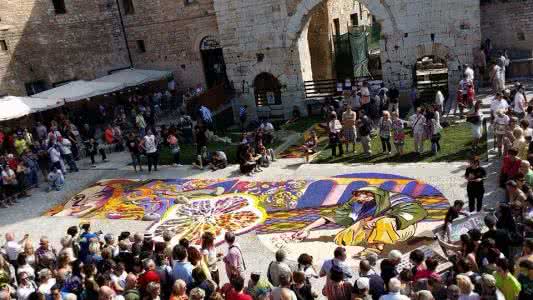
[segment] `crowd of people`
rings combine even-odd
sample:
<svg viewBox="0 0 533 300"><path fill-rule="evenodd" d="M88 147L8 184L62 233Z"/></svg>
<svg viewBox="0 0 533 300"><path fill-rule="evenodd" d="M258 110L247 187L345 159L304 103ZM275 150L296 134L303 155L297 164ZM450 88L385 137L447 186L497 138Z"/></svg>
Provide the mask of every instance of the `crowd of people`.
<svg viewBox="0 0 533 300"><path fill-rule="evenodd" d="M401 119L399 109L399 90L394 86L389 89L382 83L380 87L369 88L369 83L366 81L357 86L349 92L345 92L342 102L331 98L326 101L323 110L328 125L329 145L331 149L332 156L341 156L351 148L352 153L356 151L356 143L360 142L363 150L363 155L372 155L371 145L373 137L378 136L381 143L382 155L403 155L406 137L406 127L411 126L414 145L414 151L418 154L424 153L426 140L431 142L430 151L434 154L439 153L442 128L440 119L444 103L444 98L441 92L437 93L436 101L416 108L415 113L410 116L408 120Z"/></svg>

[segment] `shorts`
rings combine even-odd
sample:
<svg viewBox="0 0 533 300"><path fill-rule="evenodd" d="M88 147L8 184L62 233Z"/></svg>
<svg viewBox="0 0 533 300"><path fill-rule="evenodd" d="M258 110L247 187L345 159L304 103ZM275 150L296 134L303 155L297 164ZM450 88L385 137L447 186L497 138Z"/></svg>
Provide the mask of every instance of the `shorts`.
<svg viewBox="0 0 533 300"><path fill-rule="evenodd" d="M355 143L356 141L356 132L354 127L343 128L343 136L345 141Z"/></svg>

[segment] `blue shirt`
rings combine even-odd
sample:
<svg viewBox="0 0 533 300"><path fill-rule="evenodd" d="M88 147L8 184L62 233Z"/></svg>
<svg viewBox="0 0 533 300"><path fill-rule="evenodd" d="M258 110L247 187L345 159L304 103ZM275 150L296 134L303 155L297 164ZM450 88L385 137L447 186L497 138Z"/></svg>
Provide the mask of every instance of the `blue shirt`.
<svg viewBox="0 0 533 300"><path fill-rule="evenodd" d="M327 274L329 278L331 267L332 269L333 263L337 266L343 271L345 278L351 278L353 277L353 273L349 266L343 262L338 260L339 259L333 259L325 260L323 264L321 269L321 273L323 272Z"/></svg>
<svg viewBox="0 0 533 300"><path fill-rule="evenodd" d="M172 270L172 275L173 281L175 281L179 279L183 280L188 285L190 285L193 281L192 275L193 265L188 262L175 261Z"/></svg>

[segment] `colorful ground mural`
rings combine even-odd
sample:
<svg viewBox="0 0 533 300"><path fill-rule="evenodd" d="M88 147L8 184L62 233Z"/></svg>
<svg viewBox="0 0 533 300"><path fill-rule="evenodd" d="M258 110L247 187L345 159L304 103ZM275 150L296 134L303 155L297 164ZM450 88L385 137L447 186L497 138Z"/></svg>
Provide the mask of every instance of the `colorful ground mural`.
<svg viewBox="0 0 533 300"><path fill-rule="evenodd" d="M122 179L101 181L76 195L66 203L47 212L51 216L73 216L88 219L104 218L154 221L148 230L156 240L160 240L163 232L168 229L175 234L174 243L184 237L198 244L203 231L214 231L219 244L228 230L241 234L254 230L261 242L273 250L284 248L290 253L296 253L303 245L333 248L337 245L353 247L356 252L367 251L382 252L387 246L405 242L434 228L442 220L449 206L448 200L433 186L410 178L382 173L357 173L316 180L259 181L232 179L186 179L138 181Z"/></svg>

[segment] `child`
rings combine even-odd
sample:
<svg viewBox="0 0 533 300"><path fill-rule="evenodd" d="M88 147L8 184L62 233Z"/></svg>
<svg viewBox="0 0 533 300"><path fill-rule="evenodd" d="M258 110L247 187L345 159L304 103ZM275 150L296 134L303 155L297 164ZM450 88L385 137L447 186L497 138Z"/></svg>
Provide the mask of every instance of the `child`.
<svg viewBox="0 0 533 300"><path fill-rule="evenodd" d="M391 115L392 117L392 131L394 143L396 150L396 155L403 155L403 150L405 138L404 125L404 121L400 119L397 111L393 111Z"/></svg>
<svg viewBox="0 0 533 300"><path fill-rule="evenodd" d="M64 183L64 178L63 174L59 168L53 167L52 171L48 174L48 180L49 184L48 191L49 192L54 189L57 191L60 191Z"/></svg>
<svg viewBox="0 0 533 300"><path fill-rule="evenodd" d="M258 154L260 156L259 163L260 167L264 167L266 168L270 166L271 159L268 151L264 145L260 142L259 142L257 146Z"/></svg>

